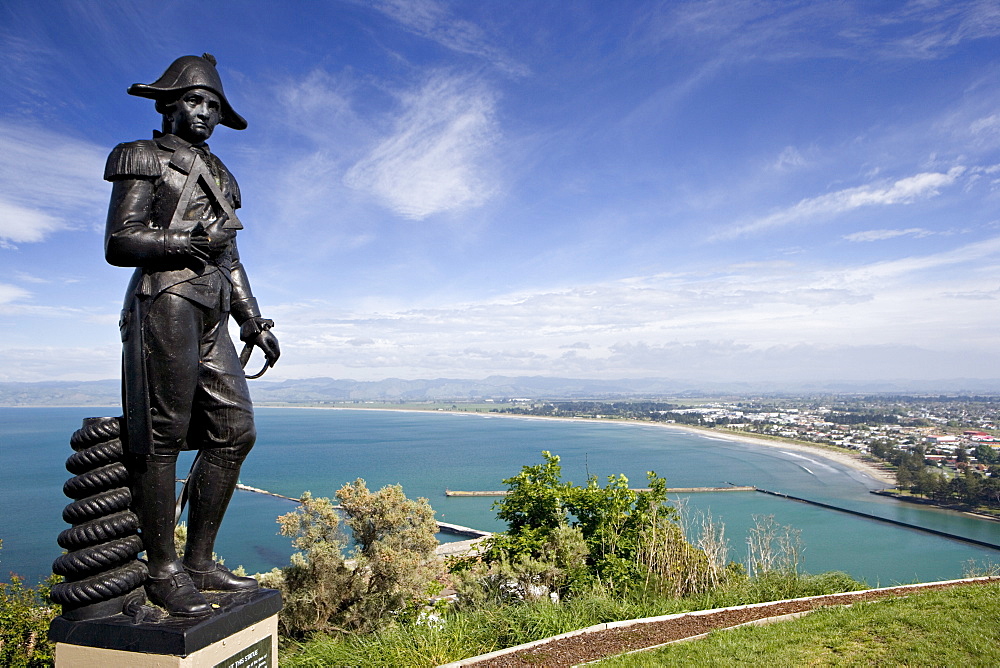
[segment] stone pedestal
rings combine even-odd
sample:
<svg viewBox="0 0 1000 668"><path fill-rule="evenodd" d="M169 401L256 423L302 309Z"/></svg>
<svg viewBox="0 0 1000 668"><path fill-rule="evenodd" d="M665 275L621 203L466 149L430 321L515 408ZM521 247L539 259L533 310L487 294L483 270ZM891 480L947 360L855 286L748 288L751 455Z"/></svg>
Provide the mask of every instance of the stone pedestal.
<svg viewBox="0 0 1000 668"><path fill-rule="evenodd" d="M142 619L138 621L121 614L101 619L78 621L56 618L50 627L49 638L56 643L56 668L271 668L277 666L277 614L281 608L281 596L276 590L261 589L251 592L237 593L205 592L206 597L216 610L211 616L191 619L170 617L160 612L156 619Z"/></svg>

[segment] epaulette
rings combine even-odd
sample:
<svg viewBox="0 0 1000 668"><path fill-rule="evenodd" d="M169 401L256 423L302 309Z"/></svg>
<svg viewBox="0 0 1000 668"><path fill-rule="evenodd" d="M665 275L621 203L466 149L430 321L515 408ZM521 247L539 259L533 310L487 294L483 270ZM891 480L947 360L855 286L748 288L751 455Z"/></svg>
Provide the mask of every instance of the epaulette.
<svg viewBox="0 0 1000 668"><path fill-rule="evenodd" d="M155 143L149 140L139 140L120 144L114 148L108 158L105 169L104 180L113 181L128 178L160 177L162 170L158 155L158 150Z"/></svg>

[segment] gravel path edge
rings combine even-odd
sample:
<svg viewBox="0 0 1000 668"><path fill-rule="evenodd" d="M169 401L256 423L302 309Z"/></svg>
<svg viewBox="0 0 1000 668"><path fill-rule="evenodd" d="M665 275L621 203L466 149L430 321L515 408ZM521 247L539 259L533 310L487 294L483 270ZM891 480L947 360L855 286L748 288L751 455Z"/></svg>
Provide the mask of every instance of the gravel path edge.
<svg viewBox="0 0 1000 668"><path fill-rule="evenodd" d="M635 626L672 621L678 619L710 615L792 603L800 603L823 599L827 601L826 605L836 605L838 598L848 602L861 596L875 594L895 594L904 595L909 592L966 584L999 581L1000 577L986 576L872 589L782 600L671 614L659 616L603 623L553 636L440 665L438 668L461 668L487 662L492 660L578 636L606 631L619 630ZM732 628L746 624L780 621L790 615L778 615L729 626L722 626L717 629ZM670 642L696 639L707 634L701 633L695 635L677 639ZM645 651L653 648L653 645L633 651ZM623 654L619 652L602 658ZM671 643L660 643L656 646L660 646Z"/></svg>

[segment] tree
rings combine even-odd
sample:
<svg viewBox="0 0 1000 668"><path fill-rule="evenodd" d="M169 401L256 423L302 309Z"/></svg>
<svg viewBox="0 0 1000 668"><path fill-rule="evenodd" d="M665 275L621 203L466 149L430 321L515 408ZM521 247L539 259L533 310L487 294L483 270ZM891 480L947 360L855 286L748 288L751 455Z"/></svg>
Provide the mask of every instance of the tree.
<svg viewBox="0 0 1000 668"><path fill-rule="evenodd" d="M963 502L969 505L975 506L980 503L980 495L983 488L983 478L970 467L967 467L962 475L955 478L960 480L960 494L959 499Z"/></svg>
<svg viewBox="0 0 1000 668"><path fill-rule="evenodd" d="M632 491L624 475L608 476L606 485L600 486L597 476L590 476L583 487L562 480L558 456L543 451L543 464L524 466L519 474L503 481L508 487L508 495L496 504L499 518L508 522L508 531L492 536L483 555L487 563L502 563L534 569L536 579L556 573L568 574L555 588L562 589L584 579L622 586L649 585L651 574L670 581L672 590L678 590L677 582L695 583L705 580L701 575L691 576L693 572L703 573L712 567L703 553L689 544L677 522L678 512L667 502L666 481L652 472L648 473L649 491ZM575 560L552 563L552 554L574 555ZM581 539L586 547L583 553L572 546ZM580 555L585 557L583 572L578 568Z"/></svg>
<svg viewBox="0 0 1000 668"><path fill-rule="evenodd" d="M509 487L507 497L493 505L498 509L497 517L508 524L508 534L514 536L533 531L554 529L565 522L567 515L565 505L566 486L561 480L560 458L547 451L542 451L544 463L533 466L524 466L519 474L502 482Z"/></svg>
<svg viewBox="0 0 1000 668"><path fill-rule="evenodd" d="M975 450L975 457L982 463L988 465L1000 462L1000 456L994 448L984 443L980 443Z"/></svg>

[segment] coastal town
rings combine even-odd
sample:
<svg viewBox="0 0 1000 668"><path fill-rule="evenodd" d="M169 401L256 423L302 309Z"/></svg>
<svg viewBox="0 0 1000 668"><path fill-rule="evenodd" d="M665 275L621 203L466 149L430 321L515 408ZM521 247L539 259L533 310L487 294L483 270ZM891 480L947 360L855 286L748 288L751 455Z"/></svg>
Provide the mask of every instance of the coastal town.
<svg viewBox="0 0 1000 668"><path fill-rule="evenodd" d="M638 419L723 429L837 446L865 453L877 442L908 451L918 446L940 452L928 456L929 461L955 465L958 451L975 452L983 446L1000 453L1000 397L851 397L847 396L801 397L791 396L708 401L704 403L681 403L646 401L562 401L542 402L523 399L507 400L492 412L561 417L577 417Z"/></svg>
<svg viewBox="0 0 1000 668"><path fill-rule="evenodd" d="M944 503L956 503L974 507L1000 508L1000 396L865 396L829 395L714 399L703 401L551 401L505 400L490 411L499 413L559 417L639 420L704 428L762 438L771 438L845 449L874 460L894 473L897 485L904 494Z"/></svg>

